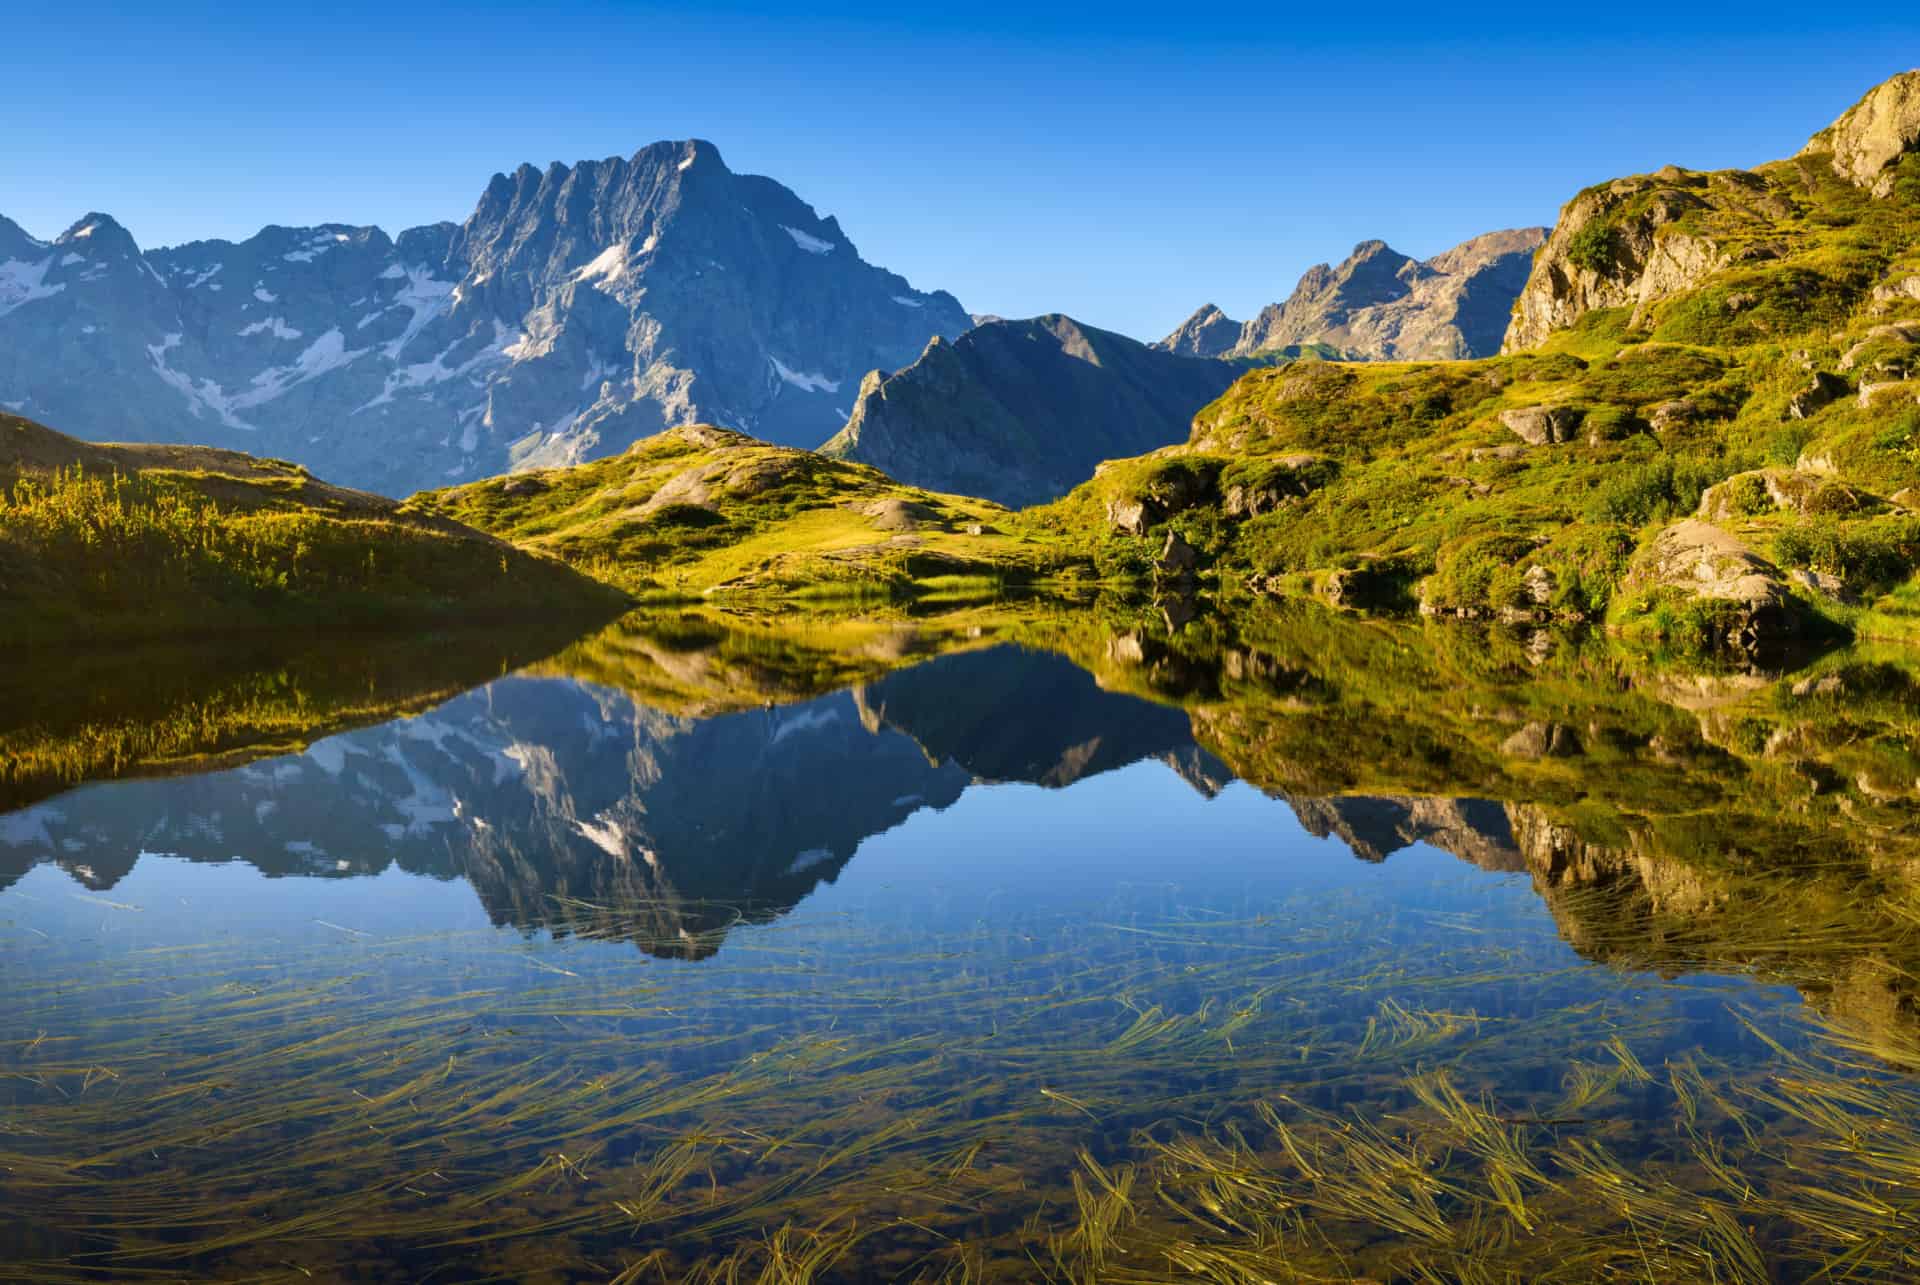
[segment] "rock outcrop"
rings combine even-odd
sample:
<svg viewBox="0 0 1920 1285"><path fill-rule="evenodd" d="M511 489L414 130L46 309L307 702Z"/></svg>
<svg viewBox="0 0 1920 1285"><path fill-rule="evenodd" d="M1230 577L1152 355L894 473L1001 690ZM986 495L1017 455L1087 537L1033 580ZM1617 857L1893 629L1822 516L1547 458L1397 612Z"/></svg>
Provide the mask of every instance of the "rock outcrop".
<svg viewBox="0 0 1920 1285"><path fill-rule="evenodd" d="M1537 347L1549 334L1572 326L1590 310L1629 307L1642 319L1652 304L1699 282L1725 264L1727 257L1715 240L1686 230L1683 223L1689 214L1707 207L1709 196L1722 188L1748 185L1728 175L1710 176L1670 167L1654 175L1624 178L1583 191L1564 207L1554 230L1535 259L1505 337L1503 352ZM1746 177L1764 189L1764 182L1750 175Z"/></svg>
<svg viewBox="0 0 1920 1285"><path fill-rule="evenodd" d="M1242 326L1209 303L1156 346L1192 356L1244 356L1320 344L1350 358L1397 360L1456 359L1490 355L1497 350L1516 296L1526 281L1532 255L1545 239L1545 229L1530 228L1486 233L1425 261L1413 260L1377 240L1362 242L1341 265L1320 264L1308 270L1286 302L1272 305Z"/></svg>
<svg viewBox="0 0 1920 1285"><path fill-rule="evenodd" d="M1825 129L1814 135L1802 150L1800 156L1827 155L1837 174L1882 198L1893 193L1892 164L1905 154L1920 149L1920 69L1898 75L1879 85Z"/></svg>
<svg viewBox="0 0 1920 1285"><path fill-rule="evenodd" d="M909 484L975 496L1014 506L1054 499L1090 477L1101 460L1139 454L1185 440L1194 414L1224 391L1239 372L1230 364L1168 353L1057 314L1024 321L997 321L975 328L951 343L936 338L913 364L890 375L876 369L863 379L845 428L822 448L824 454L872 465Z"/></svg>

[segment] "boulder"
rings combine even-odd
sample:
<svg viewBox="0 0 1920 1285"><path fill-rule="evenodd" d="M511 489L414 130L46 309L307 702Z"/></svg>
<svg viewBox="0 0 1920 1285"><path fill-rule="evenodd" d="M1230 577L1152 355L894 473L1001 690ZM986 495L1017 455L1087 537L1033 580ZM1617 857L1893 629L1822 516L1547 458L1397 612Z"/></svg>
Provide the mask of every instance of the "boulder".
<svg viewBox="0 0 1920 1285"><path fill-rule="evenodd" d="M1677 428L1693 424L1701 418L1699 408L1691 401L1680 399L1662 403L1651 408L1648 412L1648 422L1654 433L1663 435Z"/></svg>
<svg viewBox="0 0 1920 1285"><path fill-rule="evenodd" d="M1882 198L1893 193L1892 165L1904 154L1920 148L1920 71L1909 71L1893 77L1874 88L1858 103L1808 142L1800 155L1828 154L1834 171L1848 181Z"/></svg>
<svg viewBox="0 0 1920 1285"><path fill-rule="evenodd" d="M1155 563L1156 569L1162 574L1179 576L1190 575L1198 565L1198 551L1176 531L1169 531L1161 553Z"/></svg>
<svg viewBox="0 0 1920 1285"><path fill-rule="evenodd" d="M1794 419L1805 419L1848 392L1848 386L1845 380L1825 372L1817 372L1809 386L1791 398L1786 409L1787 416Z"/></svg>
<svg viewBox="0 0 1920 1285"><path fill-rule="evenodd" d="M1840 578L1829 573L1803 568L1797 568L1789 573L1789 581L1811 592L1842 602L1851 601L1845 590L1844 583Z"/></svg>
<svg viewBox="0 0 1920 1285"><path fill-rule="evenodd" d="M1676 591L1688 599L1725 605L1717 620L1720 636L1716 641L1729 650L1751 653L1800 635L1804 624L1804 609L1788 591L1779 569L1749 549L1740 539L1720 527L1698 519L1685 519L1664 529L1637 556L1623 587L1628 591Z"/></svg>
<svg viewBox="0 0 1920 1285"><path fill-rule="evenodd" d="M1851 346L1838 362L1837 369L1846 372L1853 370L1873 347L1881 343L1902 344L1920 343L1920 322L1880 324L1869 329L1860 341Z"/></svg>
<svg viewBox="0 0 1920 1285"><path fill-rule="evenodd" d="M1735 520L1772 511L1848 513L1877 502L1827 475L1809 471L1781 468L1767 468L1737 474L1705 490L1695 515L1712 522Z"/></svg>
<svg viewBox="0 0 1920 1285"><path fill-rule="evenodd" d="M1105 511L1108 523L1116 529L1124 533L1137 536L1143 536L1155 520L1145 501L1137 499L1108 500Z"/></svg>
<svg viewBox="0 0 1920 1285"><path fill-rule="evenodd" d="M502 493L511 496L525 496L543 493L549 489L549 484L540 477L527 474L509 476L502 484Z"/></svg>
<svg viewBox="0 0 1920 1285"><path fill-rule="evenodd" d="M1904 277L1892 279L1873 287L1870 296L1871 302L1878 307L1884 309L1896 304L1910 302L1920 302L1920 275L1909 275Z"/></svg>
<svg viewBox="0 0 1920 1285"><path fill-rule="evenodd" d="M1920 380L1905 379L1875 382L1863 382L1860 387L1857 401L1861 408L1870 408L1898 401L1920 401Z"/></svg>
<svg viewBox="0 0 1920 1285"><path fill-rule="evenodd" d="M1572 439L1583 417L1581 408L1569 406L1536 406L1502 411L1499 417L1502 424L1524 441L1534 446L1566 442Z"/></svg>
<svg viewBox="0 0 1920 1285"><path fill-rule="evenodd" d="M1529 599L1535 607L1545 608L1550 604L1557 588L1557 580L1551 569L1539 564L1533 564L1523 576L1522 583Z"/></svg>

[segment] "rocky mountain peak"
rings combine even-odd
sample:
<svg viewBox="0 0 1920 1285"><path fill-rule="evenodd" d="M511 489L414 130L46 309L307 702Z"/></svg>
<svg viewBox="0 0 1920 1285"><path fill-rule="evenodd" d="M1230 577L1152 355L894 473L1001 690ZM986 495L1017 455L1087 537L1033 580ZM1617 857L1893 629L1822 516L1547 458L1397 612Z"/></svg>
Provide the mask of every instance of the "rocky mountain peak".
<svg viewBox="0 0 1920 1285"><path fill-rule="evenodd" d="M1166 350L1195 356L1244 356L1299 346L1326 345L1349 357L1380 359L1449 359L1485 355L1497 351L1511 305L1523 286L1534 250L1545 240L1546 229L1532 228L1484 234L1422 262L1400 253L1379 239L1362 240L1339 265L1321 263L1305 271L1288 300L1268 306L1254 319L1239 327L1211 304L1197 312L1157 346Z"/></svg>
<svg viewBox="0 0 1920 1285"><path fill-rule="evenodd" d="M90 213L50 245L0 219L0 404L96 439L200 442L291 458L332 479L392 495L507 470L594 458L681 423L716 422L783 445L816 447L844 424L863 373L907 366L935 335L957 336L971 324L958 302L863 261L841 227L774 179L731 172L713 143L692 139L655 142L625 157L520 167L491 176L468 219L388 233L344 224L268 228L242 242L198 241L145 254L111 217Z"/></svg>
<svg viewBox="0 0 1920 1285"><path fill-rule="evenodd" d="M1889 169L1902 155L1920 149L1920 69L1899 74L1875 87L1831 125L1815 134L1799 155L1829 154L1834 170L1849 181L1882 197L1891 194L1894 181Z"/></svg>
<svg viewBox="0 0 1920 1285"><path fill-rule="evenodd" d="M1159 346L1176 354L1201 357L1218 357L1230 353L1239 341L1243 323L1232 320L1216 304L1208 303L1200 308L1163 340Z"/></svg>
<svg viewBox="0 0 1920 1285"><path fill-rule="evenodd" d="M1100 461L1174 444L1185 438L1194 413L1225 390L1239 372L1227 363L1166 352L1056 313L1021 321L997 320L974 328L952 341L929 343L918 361L891 374L873 370L860 384L845 428L821 448L825 454L872 465L910 484L1021 505L1056 498L1090 476Z"/></svg>
<svg viewBox="0 0 1920 1285"><path fill-rule="evenodd" d="M90 259L125 258L139 258L139 247L130 233L111 216L97 212L90 212L74 223L53 242L54 246Z"/></svg>

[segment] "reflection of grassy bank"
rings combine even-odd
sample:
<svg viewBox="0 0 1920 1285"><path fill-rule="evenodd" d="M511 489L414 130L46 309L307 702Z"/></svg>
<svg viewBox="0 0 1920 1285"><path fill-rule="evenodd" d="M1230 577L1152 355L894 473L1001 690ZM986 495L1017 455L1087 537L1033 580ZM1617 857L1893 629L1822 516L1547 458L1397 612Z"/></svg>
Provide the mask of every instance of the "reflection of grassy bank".
<svg viewBox="0 0 1920 1285"><path fill-rule="evenodd" d="M304 638L244 638L220 643L29 655L9 665L0 680L0 809L17 808L83 781L137 775L207 771L255 758L290 752L332 733L410 715L555 651L577 634L579 621L562 620L482 630L445 629L401 634L330 633Z"/></svg>

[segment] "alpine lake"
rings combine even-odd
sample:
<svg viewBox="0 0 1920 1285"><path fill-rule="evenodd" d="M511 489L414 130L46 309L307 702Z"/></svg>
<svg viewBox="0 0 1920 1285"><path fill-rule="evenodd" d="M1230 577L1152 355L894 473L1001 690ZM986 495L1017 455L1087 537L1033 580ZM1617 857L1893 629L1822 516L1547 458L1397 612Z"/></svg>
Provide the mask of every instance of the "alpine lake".
<svg viewBox="0 0 1920 1285"><path fill-rule="evenodd" d="M323 638L36 658L0 676L0 1281L228 1281L1900 1281L1920 1278L1920 657L1862 647L1710 673L1623 653L1602 637L1383 620L1268 602L1229 611L1036 599L843 613L698 607L636 613L599 628Z"/></svg>

